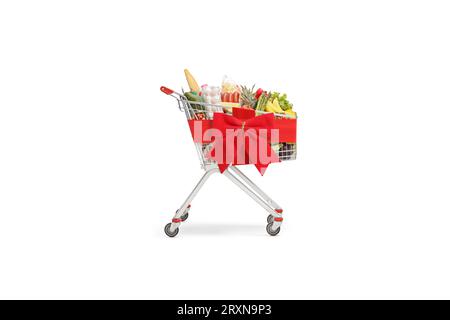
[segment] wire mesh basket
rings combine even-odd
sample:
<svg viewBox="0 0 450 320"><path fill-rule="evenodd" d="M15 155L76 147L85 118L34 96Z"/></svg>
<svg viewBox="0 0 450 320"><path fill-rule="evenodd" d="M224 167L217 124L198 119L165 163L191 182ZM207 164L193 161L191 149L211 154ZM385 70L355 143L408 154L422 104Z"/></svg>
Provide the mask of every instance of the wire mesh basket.
<svg viewBox="0 0 450 320"><path fill-rule="evenodd" d="M195 102L189 101L183 94L176 97L178 101L179 109L184 112L188 120L213 120L214 113L218 112L232 114L232 107L224 105L211 104L202 102ZM297 155L297 144L295 143L280 142L278 143L270 144L273 150L281 161L295 160ZM209 165L215 164L214 160L210 159L207 155L212 148L212 143L195 143L197 151L202 167ZM274 114L276 119L294 119L297 117L287 114ZM268 113L263 111L257 111L257 115L260 115Z"/></svg>
<svg viewBox="0 0 450 320"><path fill-rule="evenodd" d="M284 120L296 119L295 116L284 114L277 114L258 117L268 112L257 111L241 108L233 108L226 103L223 105L218 105L201 102L191 102L185 96L163 86L161 91L177 100L179 109L184 112L188 121L200 161L205 173L183 203L175 213L171 222L164 227L165 234L170 237L174 237L178 234L181 223L187 220L191 206L191 202L212 174L220 172L247 194L263 208L268 212L266 231L269 235L274 236L278 235L283 221L283 210L279 204L272 199L259 187L249 178L234 165L227 165L221 169L222 163L218 163L211 159L210 155L215 143L211 142L205 143L203 139L196 139L191 126L196 123L214 122L214 120L219 120L235 118L235 113L243 116L247 112L251 112L251 117L243 117L239 122L238 129L242 124L242 131L236 130L242 134L247 121L253 123L247 124L251 129L257 122L261 123L266 119L270 119L271 127L276 122L279 127L278 133L284 133L284 138L277 141L295 141L292 143L285 142L268 144L268 139L263 141L266 147L278 156L278 160L283 161L296 159L297 150L296 145L296 122ZM224 116L219 113L233 114L233 117ZM285 123L284 128L280 123ZM228 139L228 132L225 133ZM218 132L223 134L223 130Z"/></svg>

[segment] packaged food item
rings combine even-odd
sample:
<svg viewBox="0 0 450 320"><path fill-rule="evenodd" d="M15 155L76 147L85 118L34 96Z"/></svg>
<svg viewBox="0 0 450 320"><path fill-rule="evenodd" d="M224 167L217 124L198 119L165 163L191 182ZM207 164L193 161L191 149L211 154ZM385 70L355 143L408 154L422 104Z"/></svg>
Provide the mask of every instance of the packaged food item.
<svg viewBox="0 0 450 320"><path fill-rule="evenodd" d="M220 87L216 86L212 86L204 85L203 84L201 93L206 103L213 104L220 104L221 100L221 96Z"/></svg>
<svg viewBox="0 0 450 320"><path fill-rule="evenodd" d="M232 80L227 76L225 75L222 82L221 99L222 103L226 103L227 105L234 104L239 104L237 105L238 107L241 99L241 87L238 85Z"/></svg>
<svg viewBox="0 0 450 320"><path fill-rule="evenodd" d="M222 102L239 103L241 94L237 91L233 91L235 92L229 92L221 93L221 100Z"/></svg>
<svg viewBox="0 0 450 320"><path fill-rule="evenodd" d="M232 114L232 108L239 108L240 106L240 104L239 103L227 102L221 102L221 104L223 107L223 112Z"/></svg>
<svg viewBox="0 0 450 320"><path fill-rule="evenodd" d="M216 86L209 86L205 84L206 85L202 85L202 89L201 93L203 98L206 103L214 105L220 105L221 101L220 87ZM209 118L212 118L214 112L221 112L222 110L223 109L212 106L208 106L207 104L206 108L207 114Z"/></svg>
<svg viewBox="0 0 450 320"><path fill-rule="evenodd" d="M222 86L222 93L232 93L238 91L239 93L239 86L232 80L227 76L226 75L223 77Z"/></svg>

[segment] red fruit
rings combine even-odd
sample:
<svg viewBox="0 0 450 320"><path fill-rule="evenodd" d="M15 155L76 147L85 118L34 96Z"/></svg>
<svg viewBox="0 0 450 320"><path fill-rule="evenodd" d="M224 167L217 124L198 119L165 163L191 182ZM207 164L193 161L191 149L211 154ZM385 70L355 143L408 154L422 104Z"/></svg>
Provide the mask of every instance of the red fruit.
<svg viewBox="0 0 450 320"><path fill-rule="evenodd" d="M264 90L260 88L256 91L255 96L255 98L258 99L259 99L259 98L264 91L262 91Z"/></svg>

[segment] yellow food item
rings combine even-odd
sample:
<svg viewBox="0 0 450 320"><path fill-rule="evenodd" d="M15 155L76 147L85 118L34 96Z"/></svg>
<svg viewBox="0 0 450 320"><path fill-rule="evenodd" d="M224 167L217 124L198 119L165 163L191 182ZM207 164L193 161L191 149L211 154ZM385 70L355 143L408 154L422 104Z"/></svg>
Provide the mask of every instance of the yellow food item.
<svg viewBox="0 0 450 320"><path fill-rule="evenodd" d="M274 99L272 105L273 105L273 109L274 109L276 113L283 114L284 112L282 108L281 108L279 104L278 99Z"/></svg>
<svg viewBox="0 0 450 320"><path fill-rule="evenodd" d="M279 105L277 99L273 99L275 100L272 102L269 100L266 105L265 110L265 111L278 114L284 114L284 112Z"/></svg>
<svg viewBox="0 0 450 320"><path fill-rule="evenodd" d="M271 101L269 101L266 103L265 110L266 112L270 112L275 113L275 111L273 105Z"/></svg>
<svg viewBox="0 0 450 320"><path fill-rule="evenodd" d="M224 112L228 113L232 113L232 108L238 108L240 107L240 103L224 102L219 103L224 107Z"/></svg>
<svg viewBox="0 0 450 320"><path fill-rule="evenodd" d="M188 83L190 90L195 92L199 92L200 90L200 88L195 79L189 71L190 70L186 69L184 71L186 79Z"/></svg>
<svg viewBox="0 0 450 320"><path fill-rule="evenodd" d="M240 107L240 104L239 103L225 102L220 102L221 105L225 107L232 107L230 108L236 107Z"/></svg>
<svg viewBox="0 0 450 320"><path fill-rule="evenodd" d="M290 115L295 117L297 116L296 113L297 112L295 112L291 109L289 109L285 111L285 114Z"/></svg>

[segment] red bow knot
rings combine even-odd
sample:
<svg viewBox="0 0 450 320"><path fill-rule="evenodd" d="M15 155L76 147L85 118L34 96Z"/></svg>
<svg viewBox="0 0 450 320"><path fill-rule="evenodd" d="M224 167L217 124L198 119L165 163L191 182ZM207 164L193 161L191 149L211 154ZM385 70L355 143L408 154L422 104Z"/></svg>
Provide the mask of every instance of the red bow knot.
<svg viewBox="0 0 450 320"><path fill-rule="evenodd" d="M254 110L244 110L249 112L245 115L233 112L233 116L222 113L214 113L213 123L212 127L220 131L214 136L213 149L209 152L208 157L216 161L221 172L225 171L230 164L234 165L245 164L254 164L262 176L271 162L279 162L279 158L272 149L270 143L272 140L272 130L274 126L274 114L266 114L259 116L255 116Z"/></svg>

